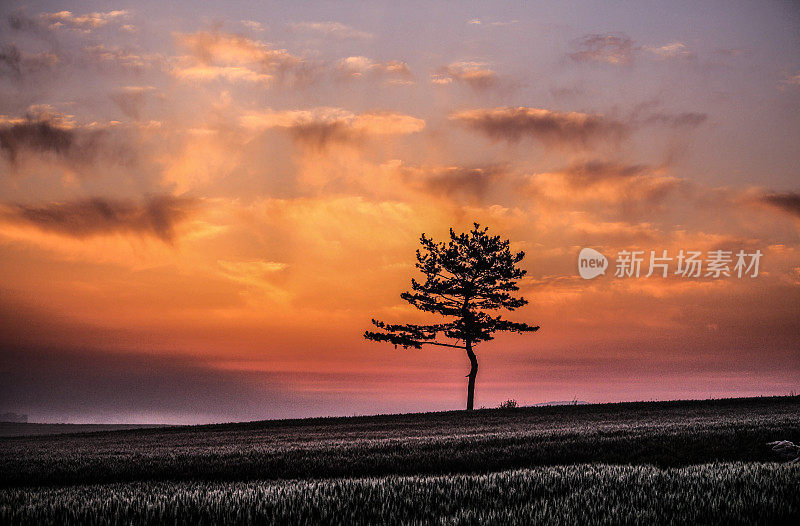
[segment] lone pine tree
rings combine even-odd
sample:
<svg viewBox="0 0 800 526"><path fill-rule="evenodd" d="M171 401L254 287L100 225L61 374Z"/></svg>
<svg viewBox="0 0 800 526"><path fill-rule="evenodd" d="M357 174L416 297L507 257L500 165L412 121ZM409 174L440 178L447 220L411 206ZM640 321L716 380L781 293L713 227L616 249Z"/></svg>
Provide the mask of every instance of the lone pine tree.
<svg viewBox="0 0 800 526"><path fill-rule="evenodd" d="M437 243L422 234L420 241L422 248L416 251L416 267L426 276L423 284L412 278L411 282L412 290L401 294L401 298L420 310L444 316L450 321L430 325L408 324L390 324L373 319L373 323L380 331L366 331L364 335L367 340L391 343L395 346L420 349L426 344L465 350L470 362L467 402L467 410L472 410L474 405L474 387L479 364L473 348L481 342L492 340L496 331L534 332L540 327L503 319L500 315L490 315L491 311L505 309L512 311L527 304L528 300L511 294L519 289L516 282L527 273L516 266L525 256L524 252L511 253L508 240L488 235L487 229L474 222L474 228L467 233L457 234L451 229L449 243ZM437 341L441 336L451 341Z"/></svg>

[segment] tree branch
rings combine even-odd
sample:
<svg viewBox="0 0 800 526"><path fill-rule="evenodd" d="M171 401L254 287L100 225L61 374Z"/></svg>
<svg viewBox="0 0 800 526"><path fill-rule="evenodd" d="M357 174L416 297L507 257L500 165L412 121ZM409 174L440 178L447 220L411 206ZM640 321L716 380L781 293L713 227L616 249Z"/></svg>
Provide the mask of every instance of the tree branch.
<svg viewBox="0 0 800 526"><path fill-rule="evenodd" d="M422 344L427 344L441 346L456 348L461 349L466 349L466 347L452 344L450 344L435 342L422 341L417 343Z"/></svg>

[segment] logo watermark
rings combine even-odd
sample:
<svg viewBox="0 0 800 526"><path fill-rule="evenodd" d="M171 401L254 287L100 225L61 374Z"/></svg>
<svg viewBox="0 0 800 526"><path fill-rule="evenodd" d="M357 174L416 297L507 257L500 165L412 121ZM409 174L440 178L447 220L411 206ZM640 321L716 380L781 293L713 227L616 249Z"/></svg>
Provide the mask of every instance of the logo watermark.
<svg viewBox="0 0 800 526"><path fill-rule="evenodd" d="M670 256L667 250L651 250L648 257L645 250L622 250L617 253L614 276L619 278L658 277L667 278L670 274L685 278L717 278L734 276L738 278L749 277L754 278L758 276L760 261L763 254L760 250L750 253L740 249L734 254L734 250L714 250L706 252L681 249L676 255ZM604 274L609 266L608 258L597 250L588 247L581 250L578 257L578 272L581 277L588 280Z"/></svg>
<svg viewBox="0 0 800 526"><path fill-rule="evenodd" d="M604 274L608 266L608 260L603 254L592 248L583 248L580 252L578 262L578 270L581 277L585 279L592 279L600 275Z"/></svg>

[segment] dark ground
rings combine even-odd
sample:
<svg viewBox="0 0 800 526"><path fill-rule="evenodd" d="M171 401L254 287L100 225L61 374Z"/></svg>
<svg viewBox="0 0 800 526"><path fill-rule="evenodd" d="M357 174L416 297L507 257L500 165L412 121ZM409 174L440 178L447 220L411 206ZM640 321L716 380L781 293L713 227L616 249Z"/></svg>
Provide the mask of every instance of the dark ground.
<svg viewBox="0 0 800 526"><path fill-rule="evenodd" d="M12 437L61 434L88 433L90 432L156 428L166 426L153 424L60 424L0 422L0 437Z"/></svg>
<svg viewBox="0 0 800 526"><path fill-rule="evenodd" d="M284 420L0 439L0 483L2 487L171 480L233 481L427 474L482 473L512 469L585 463L640 464L668 467L723 461L765 462L777 460L765 443L776 440L800 441L800 397L766 397L760 398L541 407L380 416Z"/></svg>
<svg viewBox="0 0 800 526"><path fill-rule="evenodd" d="M800 524L800 463L789 464L776 458L766 443L777 439L800 443L800 397L762 398L541 407L362 417L289 420L7 438L0 438L0 524L519 524L720 524Z"/></svg>

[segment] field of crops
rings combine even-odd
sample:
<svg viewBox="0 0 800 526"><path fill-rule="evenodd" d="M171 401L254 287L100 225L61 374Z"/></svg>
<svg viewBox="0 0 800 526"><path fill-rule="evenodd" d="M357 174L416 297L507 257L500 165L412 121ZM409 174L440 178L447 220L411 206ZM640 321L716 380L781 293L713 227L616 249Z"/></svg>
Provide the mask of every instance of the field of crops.
<svg viewBox="0 0 800 526"><path fill-rule="evenodd" d="M663 470L649 466L576 465L500 472L483 475L423 476L276 482L177 482L138 483L31 490L8 490L0 492L0 522L7 524L45 524L113 522L131 524L315 523L368 524L424 523L451 524L656 524L674 522L685 524L784 524L800 515L800 498L797 494L800 466L793 464L724 463Z"/></svg>
<svg viewBox="0 0 800 526"><path fill-rule="evenodd" d="M616 404L345 418L263 422L53 436L0 439L0 523L218 523L222 522L331 523L519 523L666 523L671 517L681 523L786 523L800 516L800 465L778 463L765 442L782 439L800 442L800 397L786 397L688 402Z"/></svg>

